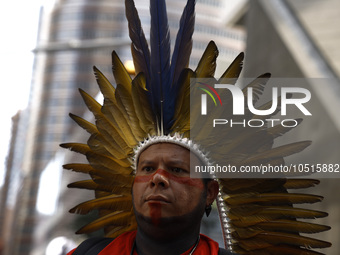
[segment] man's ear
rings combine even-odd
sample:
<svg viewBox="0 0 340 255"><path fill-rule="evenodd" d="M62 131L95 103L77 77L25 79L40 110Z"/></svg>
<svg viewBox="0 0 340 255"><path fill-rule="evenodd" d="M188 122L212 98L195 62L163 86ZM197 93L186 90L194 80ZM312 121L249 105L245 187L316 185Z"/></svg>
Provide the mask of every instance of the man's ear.
<svg viewBox="0 0 340 255"><path fill-rule="evenodd" d="M219 191L219 185L217 181L213 180L207 183L207 195L206 206L211 205L213 203L217 196Z"/></svg>

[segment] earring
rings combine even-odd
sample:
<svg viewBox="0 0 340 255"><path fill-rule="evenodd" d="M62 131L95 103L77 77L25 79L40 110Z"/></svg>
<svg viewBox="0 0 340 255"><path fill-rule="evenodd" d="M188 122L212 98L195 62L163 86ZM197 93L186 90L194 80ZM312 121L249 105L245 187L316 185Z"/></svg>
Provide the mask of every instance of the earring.
<svg viewBox="0 0 340 255"><path fill-rule="evenodd" d="M207 206L206 205L205 212L207 217L210 215L212 208L211 204Z"/></svg>

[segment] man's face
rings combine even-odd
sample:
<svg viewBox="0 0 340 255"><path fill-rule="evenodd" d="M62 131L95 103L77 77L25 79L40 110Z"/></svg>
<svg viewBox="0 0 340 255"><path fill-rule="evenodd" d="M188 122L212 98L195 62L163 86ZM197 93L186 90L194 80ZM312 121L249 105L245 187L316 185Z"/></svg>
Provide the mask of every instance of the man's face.
<svg viewBox="0 0 340 255"><path fill-rule="evenodd" d="M199 210L202 215L204 211L205 206L214 200L207 202L206 189L202 179L190 179L190 151L178 145L167 143L158 143L150 146L140 155L137 168L135 180L133 186L133 200L135 211L144 217L149 218L155 224L159 224L162 219L167 218L178 217L192 213L195 210ZM199 164L198 158L191 154L192 162Z"/></svg>

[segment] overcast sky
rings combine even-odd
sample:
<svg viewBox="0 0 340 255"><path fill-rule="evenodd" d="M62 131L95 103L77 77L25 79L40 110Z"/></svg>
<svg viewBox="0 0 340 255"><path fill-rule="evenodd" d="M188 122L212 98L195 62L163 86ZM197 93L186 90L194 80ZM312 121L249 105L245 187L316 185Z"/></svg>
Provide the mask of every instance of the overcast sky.
<svg viewBox="0 0 340 255"><path fill-rule="evenodd" d="M35 47L38 27L39 11L41 4L47 0L15 0L11 1L2 1L0 11L0 29L1 33L0 48L1 53L0 63L1 87L0 110L1 121L0 140L0 185L3 180L5 157L8 150L8 146L10 135L10 131L11 117L20 109L24 109L27 105L29 89L31 84L31 80L33 60L33 55L32 51Z"/></svg>

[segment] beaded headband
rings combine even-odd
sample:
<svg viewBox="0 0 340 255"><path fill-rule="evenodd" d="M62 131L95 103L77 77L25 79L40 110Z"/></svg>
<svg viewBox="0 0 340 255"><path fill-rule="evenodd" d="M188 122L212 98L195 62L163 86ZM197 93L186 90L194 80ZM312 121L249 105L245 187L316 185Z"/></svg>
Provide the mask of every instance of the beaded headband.
<svg viewBox="0 0 340 255"><path fill-rule="evenodd" d="M134 163L134 168L136 172L137 166L137 164L140 154L145 150L152 145L160 143L168 143L175 144L187 149L200 159L201 162L205 165L211 165L211 163L207 155L203 151L201 147L200 149L201 146L195 143L191 140L177 133L173 135L151 136L150 136L146 139L138 144L138 145L134 150L134 155L133 159Z"/></svg>

